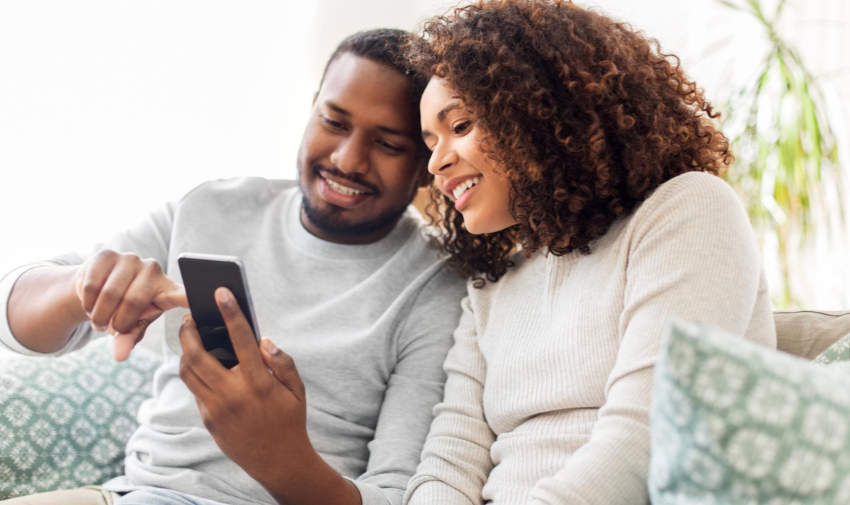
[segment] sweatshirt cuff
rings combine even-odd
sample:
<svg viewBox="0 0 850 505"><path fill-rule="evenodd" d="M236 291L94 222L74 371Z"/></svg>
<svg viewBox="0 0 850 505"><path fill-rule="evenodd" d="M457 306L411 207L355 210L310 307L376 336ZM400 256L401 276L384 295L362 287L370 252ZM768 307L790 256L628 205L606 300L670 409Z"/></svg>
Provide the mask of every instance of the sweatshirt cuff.
<svg viewBox="0 0 850 505"><path fill-rule="evenodd" d="M18 279L26 272L31 269L43 266L50 266L52 263L42 262L30 263L19 267L13 270L0 279L0 298L3 302L2 310L0 310L0 346L4 347L12 351L23 355L34 356L43 356L44 354L34 351L26 347L17 340L14 336L11 329L8 318L8 306L12 290Z"/></svg>
<svg viewBox="0 0 850 505"><path fill-rule="evenodd" d="M456 489L441 481L430 479L415 485L411 480L412 485L408 490L405 496L404 505L427 504L456 505L474 505L467 496Z"/></svg>
<svg viewBox="0 0 850 505"><path fill-rule="evenodd" d="M355 485L360 493L362 505L400 505L401 501L401 493L398 493L398 500L393 500L382 491L382 489L374 485L368 484L352 479L345 477Z"/></svg>
<svg viewBox="0 0 850 505"><path fill-rule="evenodd" d="M4 348L21 355L45 357L62 355L70 349L78 347L82 339L91 337L91 332L79 327L71 334L66 345L55 351L47 353L38 352L28 348L18 341L12 332L8 318L8 305L13 288L20 277L26 272L34 268L46 266L58 266L53 262L36 262L24 265L13 270L0 279L0 302L2 306L0 312L0 347Z"/></svg>

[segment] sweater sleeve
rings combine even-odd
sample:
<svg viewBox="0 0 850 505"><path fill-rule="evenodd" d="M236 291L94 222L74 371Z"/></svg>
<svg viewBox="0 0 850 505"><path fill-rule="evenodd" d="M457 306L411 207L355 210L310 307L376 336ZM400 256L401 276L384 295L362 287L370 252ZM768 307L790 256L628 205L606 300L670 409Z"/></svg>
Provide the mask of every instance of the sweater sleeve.
<svg viewBox="0 0 850 505"><path fill-rule="evenodd" d="M459 325L455 332L455 342L447 357L444 368L448 376L443 402L437 405L434 410L436 415L422 453L422 460L407 490L404 503L411 505L430 504L459 505L482 504L482 488L493 466L489 451L496 438L484 417L483 396L486 373L486 362L479 348L470 296L462 301L463 311Z"/></svg>
<svg viewBox="0 0 850 505"><path fill-rule="evenodd" d="M0 300L4 309L0 318L0 346L24 355L57 356L81 348L93 337L106 335L106 333L95 333L89 324L82 324L73 333L64 347L51 353L37 353L22 345L13 335L8 320L8 303L15 284L24 273L30 269L46 266L65 266L82 264L91 255L103 249L111 249L121 252L132 252L143 258L153 258L166 268L170 238L173 219L177 204L169 203L153 212L135 226L121 233L114 235L108 242L97 244L88 251L68 253L48 260L28 264L12 270L0 280Z"/></svg>
<svg viewBox="0 0 850 505"><path fill-rule="evenodd" d="M575 452L566 467L552 477L539 480L532 492L533 504L628 505L648 503L647 482L650 452L649 412L654 368L665 322L670 317L710 324L740 335L747 329L759 293L767 289L762 277L759 249L745 213L732 189L718 177L695 173L682 176L661 187L634 215L630 240L623 311L619 323L620 344L615 365L606 382L606 398L588 442Z"/></svg>

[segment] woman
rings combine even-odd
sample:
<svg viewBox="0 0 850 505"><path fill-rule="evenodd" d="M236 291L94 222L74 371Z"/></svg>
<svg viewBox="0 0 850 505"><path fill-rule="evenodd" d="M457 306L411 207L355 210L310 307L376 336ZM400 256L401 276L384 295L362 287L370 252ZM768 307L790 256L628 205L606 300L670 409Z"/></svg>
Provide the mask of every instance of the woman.
<svg viewBox="0 0 850 505"><path fill-rule="evenodd" d="M438 406L421 464L407 491L406 504L524 503L631 504L646 503L649 454L649 411L654 366L665 322L671 317L712 324L768 346L775 346L775 332L757 244L744 212L731 188L718 177L732 161L727 139L713 124L713 108L677 63L628 26L566 2L542 0L493 0L458 8L425 24L425 38L411 43L407 56L415 70L432 76L421 102L423 136L432 153L429 169L435 176L436 200L445 246L454 264L471 280L455 344L445 365L448 376L444 402Z"/></svg>

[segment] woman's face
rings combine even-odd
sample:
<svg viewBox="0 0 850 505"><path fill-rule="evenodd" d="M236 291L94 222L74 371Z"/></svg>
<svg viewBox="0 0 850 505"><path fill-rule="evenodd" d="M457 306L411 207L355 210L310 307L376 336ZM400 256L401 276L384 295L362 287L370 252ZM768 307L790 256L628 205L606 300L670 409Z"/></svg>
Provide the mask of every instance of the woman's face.
<svg viewBox="0 0 850 505"><path fill-rule="evenodd" d="M434 175L437 188L454 202L455 207L463 216L466 228L470 233L477 234L498 232L517 223L511 212L509 200L510 183L504 175L485 154L480 148L481 133L472 120L467 108L443 79L433 77L424 91L420 104L422 132L425 143L432 152L427 170Z"/></svg>

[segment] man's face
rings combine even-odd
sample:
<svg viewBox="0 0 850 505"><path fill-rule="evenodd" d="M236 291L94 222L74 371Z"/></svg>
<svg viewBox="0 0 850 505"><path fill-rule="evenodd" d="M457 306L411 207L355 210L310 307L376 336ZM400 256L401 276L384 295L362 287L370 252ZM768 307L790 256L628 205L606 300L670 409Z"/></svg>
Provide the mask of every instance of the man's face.
<svg viewBox="0 0 850 505"><path fill-rule="evenodd" d="M331 63L315 101L298 154L299 181L304 196L301 220L306 229L319 238L338 243L370 243L389 233L414 196L423 179L416 159L419 129L410 97L410 82L397 71L375 62L345 52Z"/></svg>

